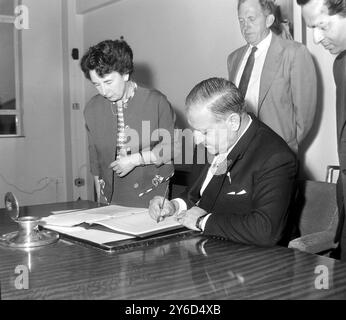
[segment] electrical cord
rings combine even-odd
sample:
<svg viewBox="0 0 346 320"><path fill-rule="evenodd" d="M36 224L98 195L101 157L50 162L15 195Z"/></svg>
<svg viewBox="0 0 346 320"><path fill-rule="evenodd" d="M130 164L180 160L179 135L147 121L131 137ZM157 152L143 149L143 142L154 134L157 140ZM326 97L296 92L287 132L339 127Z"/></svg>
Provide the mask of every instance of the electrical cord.
<svg viewBox="0 0 346 320"><path fill-rule="evenodd" d="M24 190L16 186L15 184L11 183L0 173L0 176L5 183L10 186L14 188L18 191L25 194L31 195L35 193L43 190L49 186L52 183L51 178L47 177L45 177L39 180L37 183L38 184L45 180L46 181L45 185L39 188L37 188L31 191Z"/></svg>

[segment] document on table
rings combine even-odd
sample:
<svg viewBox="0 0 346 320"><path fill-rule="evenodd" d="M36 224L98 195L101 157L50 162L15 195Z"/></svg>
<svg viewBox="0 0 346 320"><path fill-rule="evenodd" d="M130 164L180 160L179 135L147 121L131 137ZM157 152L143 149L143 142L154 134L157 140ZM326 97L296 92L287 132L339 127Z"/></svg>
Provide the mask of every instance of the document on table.
<svg viewBox="0 0 346 320"><path fill-rule="evenodd" d="M124 237L144 237L183 227L183 226L172 217L168 217L158 223L150 217L149 213L147 208L138 208L126 207L114 205L72 212L62 213L53 212L53 215L42 219L45 228L57 231L59 232L57 228L62 227L64 232L68 232L72 233L76 236L80 235L85 236L92 235L98 241L104 241L98 238L104 231L91 229L93 225L100 225L106 227L112 234L116 234L120 240L129 239ZM88 229L83 228L83 232L79 229L87 223ZM103 235L108 239L111 235ZM71 229L69 232L67 228ZM118 241L117 239L111 241Z"/></svg>
<svg viewBox="0 0 346 320"><path fill-rule="evenodd" d="M89 241L94 243L101 244L109 243L119 241L128 240L136 237L134 236L121 234L113 232L109 232L101 230L91 229L86 229L82 227L62 227L50 225L46 225L45 228L55 231L61 234L67 235L75 238Z"/></svg>

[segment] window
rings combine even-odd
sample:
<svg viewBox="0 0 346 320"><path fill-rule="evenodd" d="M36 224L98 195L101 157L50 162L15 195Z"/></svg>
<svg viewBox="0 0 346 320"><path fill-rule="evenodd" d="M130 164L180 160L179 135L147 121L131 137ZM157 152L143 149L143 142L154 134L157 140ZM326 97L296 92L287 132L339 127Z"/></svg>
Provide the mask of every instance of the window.
<svg viewBox="0 0 346 320"><path fill-rule="evenodd" d="M23 135L22 116L21 93L20 76L21 72L20 65L20 30L16 29L14 24L15 18L14 14L15 6L19 2L11 0L0 0L0 137L6 137L19 136Z"/></svg>

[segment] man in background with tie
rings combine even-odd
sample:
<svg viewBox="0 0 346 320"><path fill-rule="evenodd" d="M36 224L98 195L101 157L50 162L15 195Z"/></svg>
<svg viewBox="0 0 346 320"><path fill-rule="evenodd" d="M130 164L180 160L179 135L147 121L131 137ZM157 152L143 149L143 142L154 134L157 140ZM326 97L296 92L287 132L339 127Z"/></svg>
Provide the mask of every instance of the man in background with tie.
<svg viewBox="0 0 346 320"><path fill-rule="evenodd" d="M270 127L285 140L294 152L298 153L298 146L306 136L313 123L316 105L316 71L311 56L306 47L299 43L289 40L285 40L273 33L270 29L274 22L273 4L271 0L238 0L238 15L241 32L247 44L230 54L227 62L228 66L229 80L233 82L238 86L245 98L247 105L247 111L254 113L258 118Z"/></svg>
<svg viewBox="0 0 346 320"><path fill-rule="evenodd" d="M214 157L210 164L207 160L204 165L192 165L191 179L192 183L184 194L178 199L164 201L163 196L157 196L150 202L149 213L154 220L159 221L166 216L175 215L181 224L191 229L203 231L205 235L219 236L236 242L261 246L272 246L280 242L283 236L297 168L295 155L281 138L267 126L246 112L244 98L236 86L228 80L219 78L211 78L196 85L189 94L186 100L186 111L187 119L193 130L196 143L201 149L201 153L195 152L194 163L201 164L202 157L196 155L205 155L205 149Z"/></svg>

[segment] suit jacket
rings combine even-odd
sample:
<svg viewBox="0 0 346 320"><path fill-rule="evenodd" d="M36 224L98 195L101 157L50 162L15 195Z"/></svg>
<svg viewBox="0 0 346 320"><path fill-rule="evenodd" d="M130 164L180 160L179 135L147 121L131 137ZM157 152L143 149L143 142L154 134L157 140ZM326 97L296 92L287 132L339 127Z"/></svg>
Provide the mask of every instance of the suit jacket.
<svg viewBox="0 0 346 320"><path fill-rule="evenodd" d="M317 87L315 67L310 54L305 46L297 42L289 40L285 40L273 34L271 43L267 53L261 76L257 117L271 128L285 140L292 150L297 152L299 143L305 138L313 123L316 106ZM235 82L238 70L248 47L249 46L243 46L229 55L227 63L228 64L229 80Z"/></svg>
<svg viewBox="0 0 346 320"><path fill-rule="evenodd" d="M282 236L286 221L289 204L293 193L294 184L297 167L295 155L283 140L268 127L253 117L253 122L229 154L227 158L227 164L225 172L214 176L205 190L202 197L200 197L200 190L210 166L208 163L202 166L193 166L191 181L195 181L188 189L183 197L189 208L197 204L201 208L212 214L208 219L203 234L223 237L240 243L270 246L277 244Z"/></svg>
<svg viewBox="0 0 346 320"><path fill-rule="evenodd" d="M338 156L339 156L340 172L337 187L337 195L339 214L339 224L336 236L336 242L339 241L342 234L346 238L346 230L344 222L345 217L344 208L346 201L346 51L344 51L335 59L333 67L335 83L336 85L336 100L337 134ZM346 243L345 239L341 243L341 258L346 261Z"/></svg>

